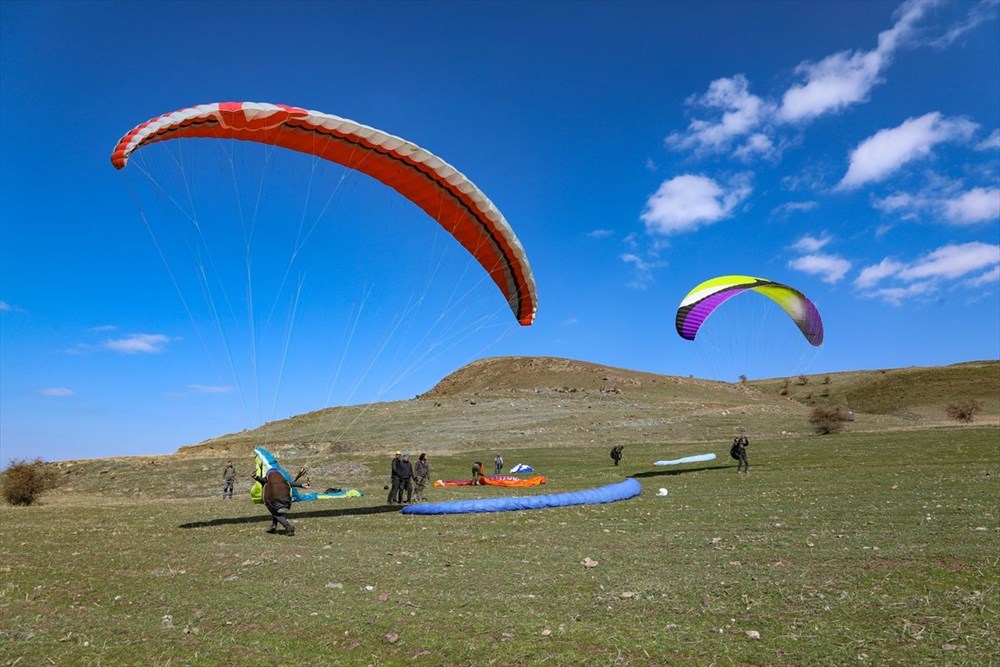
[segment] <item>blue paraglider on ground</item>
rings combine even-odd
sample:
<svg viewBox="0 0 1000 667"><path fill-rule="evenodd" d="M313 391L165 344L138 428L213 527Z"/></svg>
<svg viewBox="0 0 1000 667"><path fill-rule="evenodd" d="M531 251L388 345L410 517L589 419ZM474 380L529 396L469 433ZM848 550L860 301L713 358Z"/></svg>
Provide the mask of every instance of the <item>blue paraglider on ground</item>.
<svg viewBox="0 0 1000 667"><path fill-rule="evenodd" d="M492 498L420 504L407 506L400 511L404 514L452 514L497 512L547 508L587 504L604 504L628 499L641 494L641 485L636 479L629 478L624 481L596 488L564 493L517 497Z"/></svg>
<svg viewBox="0 0 1000 667"><path fill-rule="evenodd" d="M710 454L695 455L672 460L665 460L657 461L653 464L659 466L678 465L696 462L701 462L714 460L717 456L713 453L709 453Z"/></svg>

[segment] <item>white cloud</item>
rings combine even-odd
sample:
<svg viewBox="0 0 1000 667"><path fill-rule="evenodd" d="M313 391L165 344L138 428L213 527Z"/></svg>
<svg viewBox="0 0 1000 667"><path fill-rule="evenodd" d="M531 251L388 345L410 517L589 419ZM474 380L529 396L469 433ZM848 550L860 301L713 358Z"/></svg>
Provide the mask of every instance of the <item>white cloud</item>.
<svg viewBox="0 0 1000 667"><path fill-rule="evenodd" d="M74 391L70 389L61 387L52 387L50 388L45 388L38 391L39 395L47 397L62 398L75 396L76 395Z"/></svg>
<svg viewBox="0 0 1000 667"><path fill-rule="evenodd" d="M962 118L947 119L937 112L931 112L917 118L911 118L894 128L884 129L860 143L851 153L849 169L837 187L844 189L855 188L869 182L882 180L913 160L928 156L935 145L947 141L968 139L978 126L974 123Z"/></svg>
<svg viewBox="0 0 1000 667"><path fill-rule="evenodd" d="M113 331L117 330L119 328L115 325L101 325L88 329L89 332L99 333Z"/></svg>
<svg viewBox="0 0 1000 667"><path fill-rule="evenodd" d="M965 190L960 183L947 181L942 179L936 179L923 190L915 193L900 192L873 200L873 206L879 211L905 219L925 218L932 222L942 222L958 225L967 225L991 221L1000 218L1000 187L985 188L977 187Z"/></svg>
<svg viewBox="0 0 1000 667"><path fill-rule="evenodd" d="M686 132L671 133L665 141L671 148L716 151L726 150L736 138L751 134L771 112L769 103L749 92L749 83L744 75L738 74L729 78L721 78L712 82L704 95L689 98L688 104L701 106L722 112L716 120L708 121L697 119L691 121ZM759 149L770 146L770 140L760 134L752 143Z"/></svg>
<svg viewBox="0 0 1000 667"><path fill-rule="evenodd" d="M966 244L944 246L928 254L914 264L900 271L897 275L904 280L915 280L927 278L941 278L954 279L975 271L983 270L1000 264L1000 245L992 245L979 242L971 242Z"/></svg>
<svg viewBox="0 0 1000 667"><path fill-rule="evenodd" d="M880 75L889 64L894 53L911 41L916 23L934 0L910 0L899 8L895 25L879 34L877 46L874 50L863 52L842 51L829 56L817 63L804 62L796 68L796 72L805 78L805 82L794 86L785 92L778 114L779 118L788 122L800 122L810 120L827 113L840 111L849 106L866 100L872 88L880 82Z"/></svg>
<svg viewBox="0 0 1000 667"><path fill-rule="evenodd" d="M998 265L978 276L964 282L965 285L971 287L981 287L985 285L997 286L1000 285L1000 265Z"/></svg>
<svg viewBox="0 0 1000 667"><path fill-rule="evenodd" d="M644 289L650 286L653 282L653 274L656 269L666 266L666 262L656 259L645 259L634 253L623 253L620 257L620 259L634 268L634 275L632 280L627 286L638 289Z"/></svg>
<svg viewBox="0 0 1000 667"><path fill-rule="evenodd" d="M12 311L13 307L11 305L4 301L0 301L0 312Z"/></svg>
<svg viewBox="0 0 1000 667"><path fill-rule="evenodd" d="M748 137L746 141L738 148L734 152L735 156L745 160L749 160L757 156L766 157L775 155L777 150L771 138L765 134L761 133L755 133Z"/></svg>
<svg viewBox="0 0 1000 667"><path fill-rule="evenodd" d="M613 235L613 230L607 229L595 229L587 233L587 237L599 239L603 238L607 238Z"/></svg>
<svg viewBox="0 0 1000 667"><path fill-rule="evenodd" d="M814 209L819 205L817 201L811 200L810 201L790 202L777 206L773 209L772 213L778 215L789 215L800 212L806 212Z"/></svg>
<svg viewBox="0 0 1000 667"><path fill-rule="evenodd" d="M894 13L894 25L878 34L876 46L870 50L844 50L830 55L816 62L802 61L795 69L798 80L783 93L780 102L751 93L749 79L743 74L719 78L710 83L706 93L689 97L685 102L706 112L707 118L693 119L686 129L667 135L666 144L673 149L712 153L728 151L735 146L734 156L746 160L757 157L774 157L783 143L774 139L782 123L804 124L826 114L839 112L869 99L872 90L884 80L884 74L900 49L930 45L943 46L985 21L994 19L997 0L984 0L969 11L963 20L953 23L941 37L932 41L921 36L930 28L920 26L931 9L939 4L939 0L907 0Z"/></svg>
<svg viewBox="0 0 1000 667"><path fill-rule="evenodd" d="M888 258L885 258L878 264L864 268L854 282L855 286L861 289L865 289L871 287L886 278L897 274L906 267L905 265Z"/></svg>
<svg viewBox="0 0 1000 667"><path fill-rule="evenodd" d="M997 0L983 0L972 6L964 20L954 25L943 35L932 43L938 47L948 46L961 36L983 22L995 20L996 16Z"/></svg>
<svg viewBox="0 0 1000 667"><path fill-rule="evenodd" d="M796 241L793 247L797 251L805 253L814 253L820 250L830 242L830 237L826 235L817 238L810 235L806 235Z"/></svg>
<svg viewBox="0 0 1000 667"><path fill-rule="evenodd" d="M863 269L855 282L855 286L863 291L865 296L876 298L897 305L905 299L922 296L935 292L944 281L954 280L978 273L961 284L971 287L976 287L991 283L995 284L1000 276L1000 246L977 242L943 246L908 264L889 259ZM865 292L864 291L888 279L892 279L901 284L889 286Z"/></svg>
<svg viewBox="0 0 1000 667"><path fill-rule="evenodd" d="M196 384L192 384L187 386L190 393L199 394L227 394L237 392L237 388L229 385L221 386L217 386Z"/></svg>
<svg viewBox="0 0 1000 667"><path fill-rule="evenodd" d="M749 195L752 189L746 179L740 178L727 189L713 179L701 175L685 174L663 182L655 193L647 199L646 207L640 217L645 224L648 233L665 235L686 232L715 223L731 215L736 206Z"/></svg>
<svg viewBox="0 0 1000 667"><path fill-rule="evenodd" d="M958 224L969 224L983 222L1000 218L1000 189L996 188L985 189L981 188L974 188L957 197L943 202L945 216L948 221Z"/></svg>
<svg viewBox="0 0 1000 667"><path fill-rule="evenodd" d="M870 292L867 296L880 299L893 305L900 305L904 299L927 295L935 292L937 288L933 282L929 281L924 281L910 284L904 287L890 287L877 289Z"/></svg>
<svg viewBox="0 0 1000 667"><path fill-rule="evenodd" d="M851 267L851 262L843 258L833 255L815 253L802 256L789 262L789 267L802 272L819 276L823 282L833 284L841 280Z"/></svg>
<svg viewBox="0 0 1000 667"><path fill-rule="evenodd" d="M987 138L975 145L975 149L979 151L1000 150L1000 129L995 129Z"/></svg>
<svg viewBox="0 0 1000 667"><path fill-rule="evenodd" d="M877 198L873 200L873 207L886 214L897 214L906 219L917 217L917 213L930 205L927 198L909 193L897 193L881 198Z"/></svg>
<svg viewBox="0 0 1000 667"><path fill-rule="evenodd" d="M160 334L132 334L123 338L106 340L102 345L105 349L126 354L147 353L157 353L162 352L167 343L171 341L170 337Z"/></svg>

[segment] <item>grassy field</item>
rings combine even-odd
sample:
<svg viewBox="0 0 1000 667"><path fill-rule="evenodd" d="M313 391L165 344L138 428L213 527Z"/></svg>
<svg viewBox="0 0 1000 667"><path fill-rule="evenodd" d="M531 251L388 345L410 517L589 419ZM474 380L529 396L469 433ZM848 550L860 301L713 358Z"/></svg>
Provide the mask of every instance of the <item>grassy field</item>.
<svg viewBox="0 0 1000 667"><path fill-rule="evenodd" d="M604 446L523 448L507 454L507 465L530 462L550 483L537 489L454 488L429 491L430 500L567 491L605 484L633 475L644 485L641 496L620 503L500 514L423 517L402 515L384 504L386 459L382 453L332 453L303 462L290 453L281 458L288 468L309 462L315 486L354 484L368 493L362 498L296 505L296 537L266 535L266 510L249 502L245 475L232 502L217 498L224 458L183 456L79 462L65 468L66 483L36 507L0 507L0 665L653 665L989 665L1000 655L1000 427L970 425L894 432L751 439L751 474L738 476L723 440L709 444L627 441L622 468L613 467ZM433 478L467 477L473 451L431 457ZM651 461L713 451L718 460L674 469L654 469ZM235 462L246 474L250 462L241 456Z"/></svg>

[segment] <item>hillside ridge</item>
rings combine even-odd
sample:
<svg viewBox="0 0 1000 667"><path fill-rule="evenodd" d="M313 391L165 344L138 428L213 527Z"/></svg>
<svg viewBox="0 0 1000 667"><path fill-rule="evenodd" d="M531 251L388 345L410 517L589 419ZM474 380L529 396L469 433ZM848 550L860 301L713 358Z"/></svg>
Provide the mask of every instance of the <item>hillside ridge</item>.
<svg viewBox="0 0 1000 667"><path fill-rule="evenodd" d="M956 425L945 414L950 400L974 399L982 406L975 423L1000 423L1000 361L967 362L949 366L837 372L734 383L652 373L557 357L510 356L478 359L445 376L428 391L409 400L328 408L267 423L256 429L217 437L180 449L178 453L198 456L224 452L241 453L260 445L276 449L290 447L325 454L347 454L405 448L436 451L558 446L602 447L623 443L720 442L742 432L772 439L813 432L807 418L812 405L824 402L841 404L856 413L852 430L873 431Z"/></svg>

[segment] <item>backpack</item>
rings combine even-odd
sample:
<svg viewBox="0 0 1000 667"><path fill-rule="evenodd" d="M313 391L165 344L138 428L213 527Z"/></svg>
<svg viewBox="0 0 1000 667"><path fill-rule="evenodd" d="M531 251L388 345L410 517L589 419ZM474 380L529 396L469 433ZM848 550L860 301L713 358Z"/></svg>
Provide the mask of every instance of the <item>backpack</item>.
<svg viewBox="0 0 1000 667"><path fill-rule="evenodd" d="M734 442L731 447L730 452L730 456L734 459L739 460L738 449L738 443Z"/></svg>

